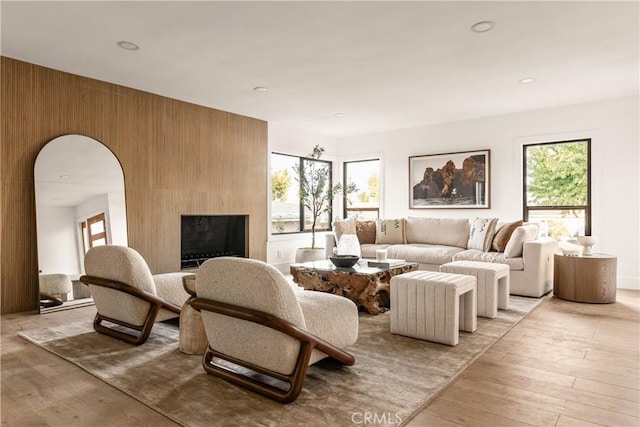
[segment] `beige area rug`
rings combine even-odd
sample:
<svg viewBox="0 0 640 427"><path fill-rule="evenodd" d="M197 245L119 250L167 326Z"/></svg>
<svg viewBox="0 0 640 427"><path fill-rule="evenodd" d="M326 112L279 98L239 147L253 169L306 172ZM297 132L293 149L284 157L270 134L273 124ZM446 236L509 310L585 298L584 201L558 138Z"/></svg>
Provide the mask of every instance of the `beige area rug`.
<svg viewBox="0 0 640 427"><path fill-rule="evenodd" d="M360 330L358 342L349 350L357 358L354 366L346 367L326 359L309 368L303 391L295 402L283 405L205 374L201 364L202 357L182 354L178 350L178 328L174 324L155 324L148 342L136 347L94 332L91 321L22 332L21 337L71 362L180 424L190 426L347 426L363 422L366 413L386 418L389 424L407 420L530 311L543 300L534 298L511 297L509 310L500 311L497 319L478 318L478 330L473 333L460 332L459 344L453 347L390 334L388 313L376 316L360 314Z"/></svg>

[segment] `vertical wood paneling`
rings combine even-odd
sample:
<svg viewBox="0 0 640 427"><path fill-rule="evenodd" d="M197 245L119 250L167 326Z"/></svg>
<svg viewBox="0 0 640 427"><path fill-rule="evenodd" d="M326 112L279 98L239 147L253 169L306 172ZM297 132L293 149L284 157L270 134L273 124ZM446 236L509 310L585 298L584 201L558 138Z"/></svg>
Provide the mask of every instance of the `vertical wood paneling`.
<svg viewBox="0 0 640 427"><path fill-rule="evenodd" d="M0 277L1 309L3 314L38 309L36 232L33 181L33 167L38 151L50 140L60 135L75 133L92 137L109 147L119 159L124 170L129 244L143 255L154 273L179 270L180 230L180 214L250 214L249 235L249 256L266 260L267 207L267 122L203 107L57 71L3 57L1 61L2 120L1 141L1 197L2 202L0 248Z"/></svg>

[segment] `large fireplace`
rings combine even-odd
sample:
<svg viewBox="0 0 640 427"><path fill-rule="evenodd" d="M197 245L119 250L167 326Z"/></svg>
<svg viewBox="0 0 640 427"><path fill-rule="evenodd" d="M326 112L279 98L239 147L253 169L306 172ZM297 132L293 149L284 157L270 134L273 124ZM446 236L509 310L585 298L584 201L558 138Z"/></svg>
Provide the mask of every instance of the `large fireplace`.
<svg viewBox="0 0 640 427"><path fill-rule="evenodd" d="M192 268L197 267L210 258L226 256L247 257L248 246L247 237L248 216L244 215L181 215L181 268Z"/></svg>

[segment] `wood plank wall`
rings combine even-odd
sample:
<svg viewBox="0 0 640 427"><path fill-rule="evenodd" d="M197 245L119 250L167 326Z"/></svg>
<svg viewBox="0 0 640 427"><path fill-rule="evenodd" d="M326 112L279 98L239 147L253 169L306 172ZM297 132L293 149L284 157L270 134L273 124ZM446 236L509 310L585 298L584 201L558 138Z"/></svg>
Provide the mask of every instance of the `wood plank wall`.
<svg viewBox="0 0 640 427"><path fill-rule="evenodd" d="M112 150L124 169L129 245L139 251L147 261L154 274L180 270L180 214L249 214L249 257L266 260L267 220L267 166L268 162L267 123L260 120L195 105L2 57L1 62L1 184L0 197L2 202L0 248L1 270L0 274L1 310L3 314L38 309L37 257L33 169L37 153L48 141L65 134L82 134L100 141Z"/></svg>

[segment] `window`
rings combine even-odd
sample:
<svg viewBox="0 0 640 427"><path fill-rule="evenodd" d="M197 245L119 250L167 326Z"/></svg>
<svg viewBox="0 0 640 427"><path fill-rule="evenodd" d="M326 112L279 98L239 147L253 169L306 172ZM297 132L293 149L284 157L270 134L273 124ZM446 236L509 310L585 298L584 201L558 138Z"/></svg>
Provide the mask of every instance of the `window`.
<svg viewBox="0 0 640 427"><path fill-rule="evenodd" d="M83 246L85 254L91 248L97 246L107 245L106 224L104 212L89 218L80 224L83 241Z"/></svg>
<svg viewBox="0 0 640 427"><path fill-rule="evenodd" d="M561 239L581 235L591 235L590 139L583 140L556 142L528 145L523 146L524 193L523 191L524 221L536 222L541 225L541 235Z"/></svg>
<svg viewBox="0 0 640 427"><path fill-rule="evenodd" d="M345 201L344 208L344 217L358 216L363 219L375 219L379 218L380 197L379 193L380 159L371 159L373 160L352 161L344 163L344 183L355 183L358 191L350 194L344 194Z"/></svg>
<svg viewBox="0 0 640 427"><path fill-rule="evenodd" d="M272 153L271 158L271 234L279 234L296 233L311 230L314 219L310 209L306 207L300 197L300 174L305 170L312 170L323 175L325 188L332 188L332 162L276 153ZM329 199L328 210L320 214L316 226L316 231L330 230L331 202Z"/></svg>

